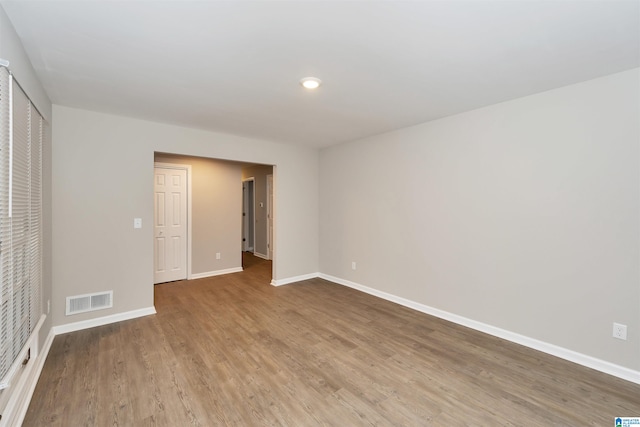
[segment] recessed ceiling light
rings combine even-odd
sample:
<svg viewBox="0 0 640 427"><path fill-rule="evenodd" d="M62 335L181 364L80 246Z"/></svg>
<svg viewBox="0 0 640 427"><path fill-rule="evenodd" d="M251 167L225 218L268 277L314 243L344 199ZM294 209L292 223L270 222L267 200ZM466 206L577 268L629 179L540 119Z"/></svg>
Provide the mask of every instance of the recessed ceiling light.
<svg viewBox="0 0 640 427"><path fill-rule="evenodd" d="M315 89L319 87L321 83L321 80L317 78L313 77L306 77L302 79L301 78L300 83L304 88L309 89Z"/></svg>

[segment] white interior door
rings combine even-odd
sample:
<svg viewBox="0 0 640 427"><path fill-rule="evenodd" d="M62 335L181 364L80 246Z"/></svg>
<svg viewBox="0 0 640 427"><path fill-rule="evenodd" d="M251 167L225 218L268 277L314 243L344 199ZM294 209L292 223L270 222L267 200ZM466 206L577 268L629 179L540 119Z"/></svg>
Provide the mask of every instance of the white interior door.
<svg viewBox="0 0 640 427"><path fill-rule="evenodd" d="M187 279L187 171L183 169L175 169L156 167L154 171L154 284L178 280Z"/></svg>
<svg viewBox="0 0 640 427"><path fill-rule="evenodd" d="M273 175L267 175L267 223L268 230L267 237L268 259L273 260L273 210Z"/></svg>

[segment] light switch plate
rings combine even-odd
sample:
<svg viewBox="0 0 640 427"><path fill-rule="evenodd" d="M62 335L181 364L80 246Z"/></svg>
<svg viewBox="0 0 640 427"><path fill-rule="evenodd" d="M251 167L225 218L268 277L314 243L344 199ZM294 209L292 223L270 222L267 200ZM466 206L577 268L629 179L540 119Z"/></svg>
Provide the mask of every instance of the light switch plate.
<svg viewBox="0 0 640 427"><path fill-rule="evenodd" d="M137 229L141 229L142 227L142 218L134 218L134 228Z"/></svg>

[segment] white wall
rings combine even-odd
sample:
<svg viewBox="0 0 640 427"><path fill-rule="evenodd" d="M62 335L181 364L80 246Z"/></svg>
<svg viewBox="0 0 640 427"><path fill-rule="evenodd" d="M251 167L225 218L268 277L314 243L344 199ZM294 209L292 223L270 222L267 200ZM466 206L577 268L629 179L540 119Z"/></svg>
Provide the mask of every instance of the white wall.
<svg viewBox="0 0 640 427"><path fill-rule="evenodd" d="M640 370L640 265L639 70L637 69L507 102L401 130L322 150L320 158L320 268L324 273L441 310L635 370ZM613 321L629 325L627 342L611 338ZM351 270L351 261L357 261L357 270Z"/></svg>
<svg viewBox="0 0 640 427"><path fill-rule="evenodd" d="M318 151L311 149L167 125L54 105L53 156L53 303L54 326L151 307L153 303L153 256L152 233L153 203L152 193L154 152L169 153L277 165L275 202L277 211L275 228L276 252L274 263L274 279L285 279L318 271ZM65 296L114 289L114 305L111 309L69 316L64 315ZM133 217L141 217L146 225L140 230L133 230Z"/></svg>
<svg viewBox="0 0 640 427"><path fill-rule="evenodd" d="M51 123L51 103L42 85L36 75L35 71L13 26L9 20L2 6L0 6L0 58L10 61L9 68L25 92L37 108L45 120Z"/></svg>

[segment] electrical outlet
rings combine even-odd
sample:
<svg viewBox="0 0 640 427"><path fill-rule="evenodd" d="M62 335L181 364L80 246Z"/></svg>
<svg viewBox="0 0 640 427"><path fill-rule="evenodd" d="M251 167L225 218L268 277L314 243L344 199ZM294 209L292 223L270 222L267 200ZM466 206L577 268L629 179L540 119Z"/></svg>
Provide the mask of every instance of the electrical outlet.
<svg viewBox="0 0 640 427"><path fill-rule="evenodd" d="M625 325L620 324L616 323L613 323L613 337L618 339L625 340L627 339L627 326Z"/></svg>
<svg viewBox="0 0 640 427"><path fill-rule="evenodd" d="M354 260L351 265L352 270L356 270L356 263Z"/></svg>
<svg viewBox="0 0 640 427"><path fill-rule="evenodd" d="M216 259L219 260L221 259L221 253L216 253Z"/></svg>

